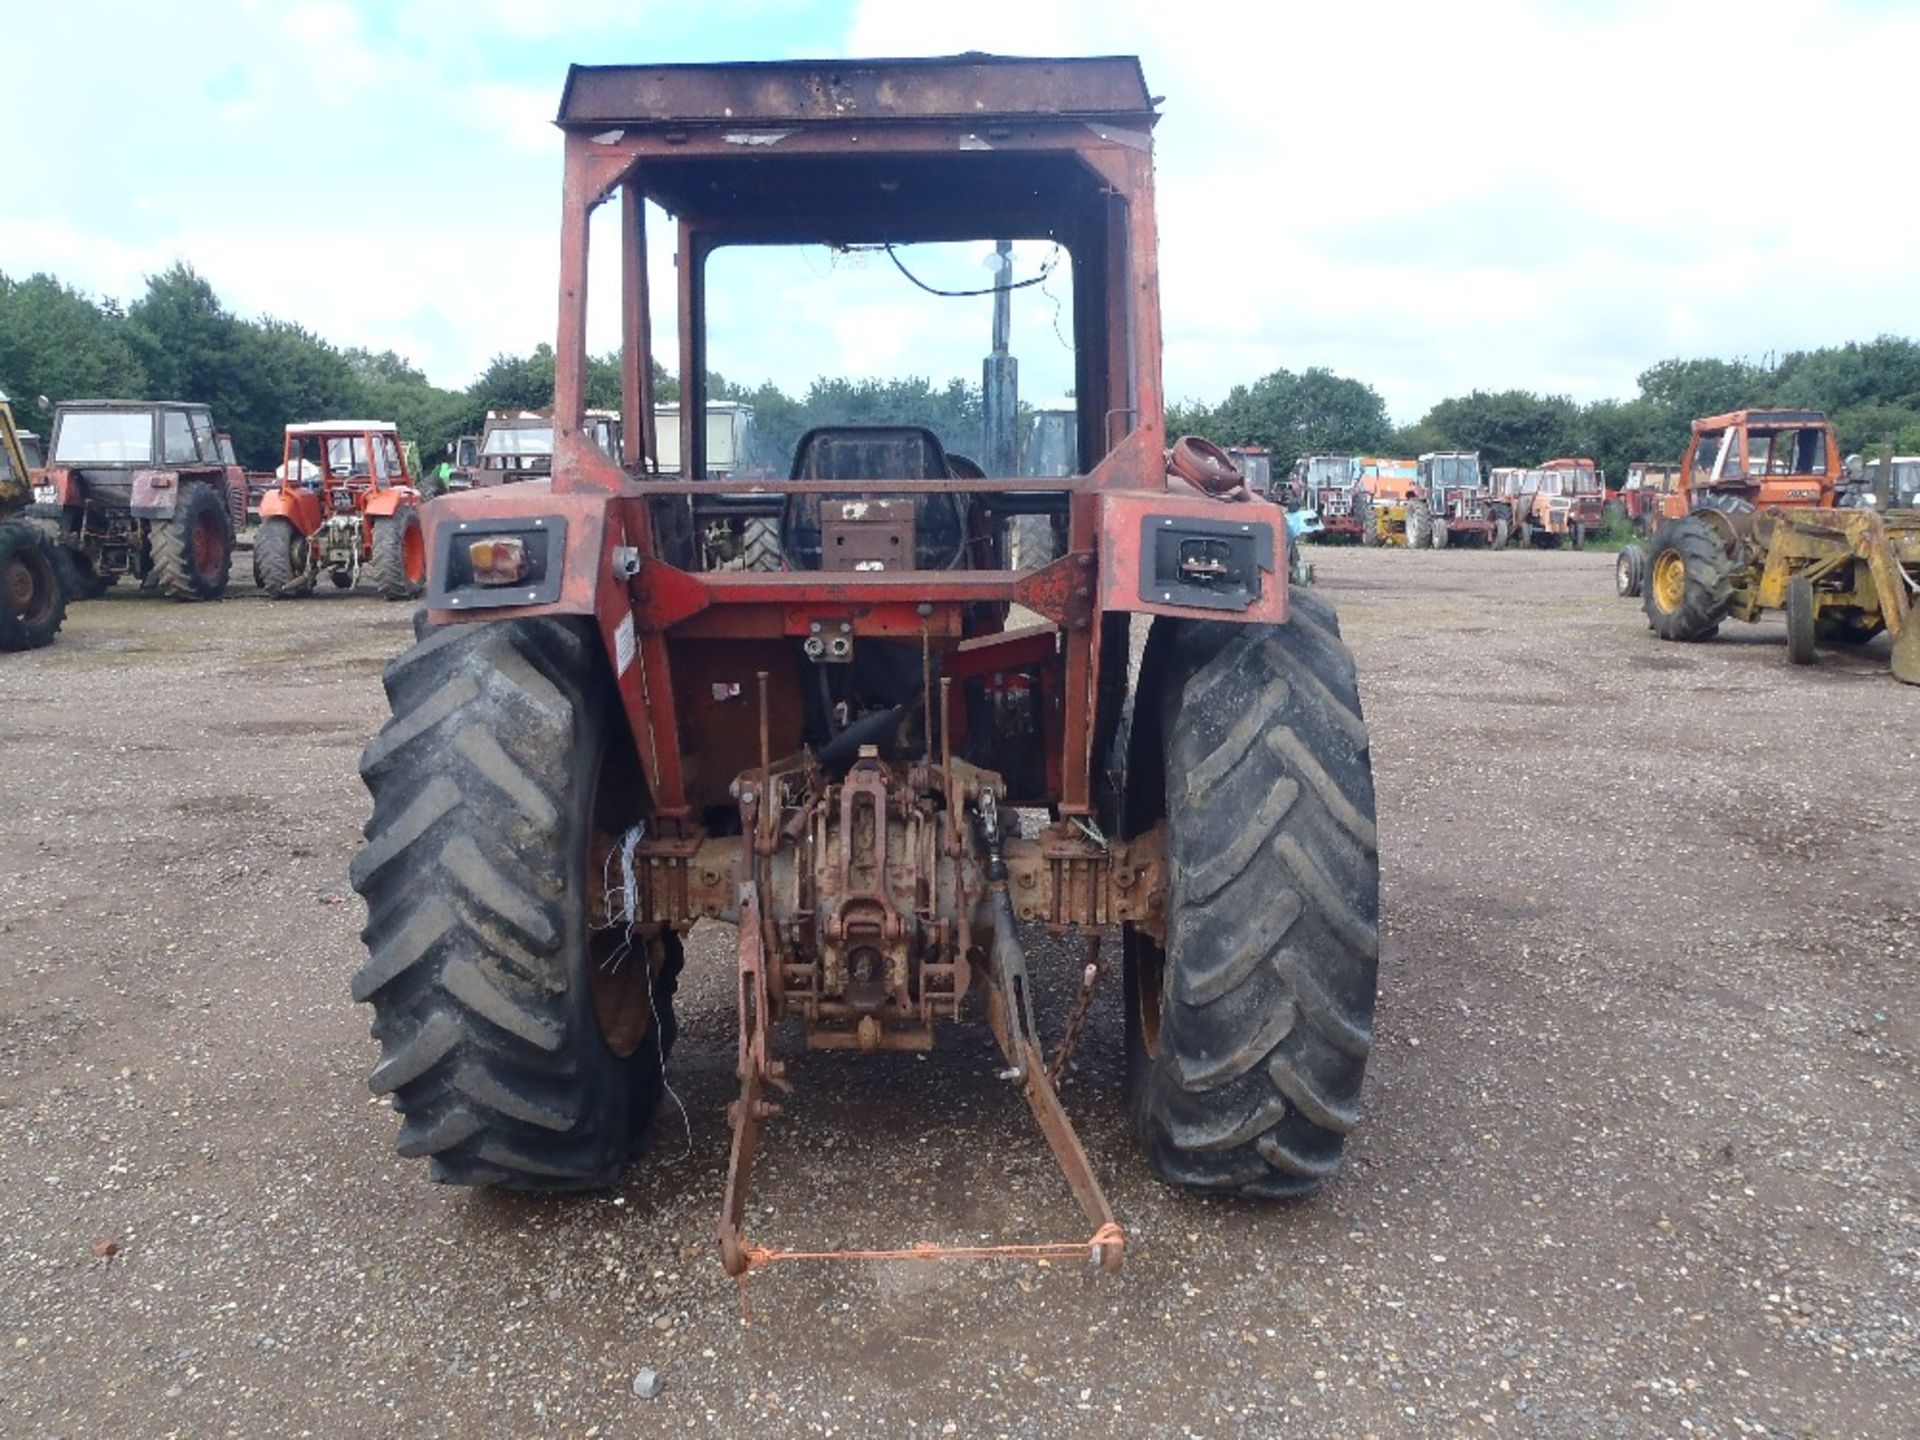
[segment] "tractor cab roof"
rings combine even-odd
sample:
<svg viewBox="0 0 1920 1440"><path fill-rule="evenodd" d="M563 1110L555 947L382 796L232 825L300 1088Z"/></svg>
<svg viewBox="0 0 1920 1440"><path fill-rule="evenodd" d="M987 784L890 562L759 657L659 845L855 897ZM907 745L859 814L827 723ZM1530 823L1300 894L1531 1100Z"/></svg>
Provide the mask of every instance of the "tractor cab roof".
<svg viewBox="0 0 1920 1440"><path fill-rule="evenodd" d="M1737 427L1797 427L1825 425L1829 418L1826 412L1815 410L1783 409L1746 409L1694 420L1692 427L1695 434Z"/></svg>
<svg viewBox="0 0 1920 1440"><path fill-rule="evenodd" d="M210 407L204 402L161 401L114 399L78 399L59 401L55 410L114 410L125 411L188 410L207 411Z"/></svg>
<svg viewBox="0 0 1920 1440"><path fill-rule="evenodd" d="M1042 239L1070 229L1074 215L1104 213L1104 182L1073 153L1131 135L1142 150L1156 117L1137 58L1029 59L974 54L942 59L591 67L571 68L556 124L613 151L651 145L638 171L648 197L716 237L752 243L900 243L999 236Z"/></svg>
<svg viewBox="0 0 1920 1440"><path fill-rule="evenodd" d="M1001 120L1109 120L1151 125L1155 117L1138 57L1029 58L970 53L950 57L570 67L556 122L562 129L647 128L674 130L705 124L742 132L742 154L768 142L743 133L762 125L865 125L957 120L984 127Z"/></svg>
<svg viewBox="0 0 1920 1440"><path fill-rule="evenodd" d="M290 436L309 436L371 433L397 435L398 429L396 422L369 420L339 420L291 423L286 426L286 434Z"/></svg>

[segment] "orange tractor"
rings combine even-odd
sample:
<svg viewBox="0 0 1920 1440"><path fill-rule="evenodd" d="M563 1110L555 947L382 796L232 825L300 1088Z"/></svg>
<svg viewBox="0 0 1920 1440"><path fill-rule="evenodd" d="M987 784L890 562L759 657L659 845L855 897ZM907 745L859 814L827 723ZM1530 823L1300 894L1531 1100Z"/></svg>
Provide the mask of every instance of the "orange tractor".
<svg viewBox="0 0 1920 1440"><path fill-rule="evenodd" d="M1561 457L1546 462L1536 469L1502 468L1491 472L1496 500L1512 508L1512 536L1525 548L1583 548L1587 538L1603 526L1605 501L1604 477L1591 459Z"/></svg>
<svg viewBox="0 0 1920 1440"><path fill-rule="evenodd" d="M254 579L274 599L309 595L324 572L336 588L347 589L362 581L386 600L418 597L426 580L426 557L421 520L421 499L393 422L348 420L294 424L286 427L284 461L277 473L279 485L262 496L259 507L261 520L254 547Z"/></svg>
<svg viewBox="0 0 1920 1440"><path fill-rule="evenodd" d="M393 1098L401 1150L445 1182L541 1190L613 1185L642 1146L667 1078L684 935L701 920L731 923L737 1081L716 1240L727 1273L822 1256L756 1246L746 1232L751 1178L771 1120L801 1103L778 1045L799 1042L852 1064L929 1049L981 1014L1087 1222L1069 1238L977 1250L974 1220L905 1256L1065 1257L1117 1269L1128 1241L1054 1087L1106 970L1100 937L1120 931L1127 1113L1152 1174L1193 1190L1261 1199L1305 1194L1333 1173L1357 1117L1378 976L1378 868L1369 748L1353 663L1330 606L1288 583L1285 514L1255 499L1223 451L1166 433L1158 309L1151 96L1137 59L967 56L944 59L574 67L559 108L565 148L551 482L470 489L428 505L425 638L385 671L392 718L361 759L374 804L351 880L367 903L366 960L353 983L382 1049L371 1084ZM783 479L716 478L708 450L708 316L777 312L762 270L729 262L778 244L799 260L855 248L891 256L905 310L887 345L938 354L954 327L952 292L1007 242L1072 271L1061 333L1073 342L1072 446L1065 474L990 477L947 435L905 418L809 429ZM618 216L623 424L617 458L595 444L585 405L590 218ZM653 394L650 226L672 215L679 473L663 474ZM1042 1038L1049 972L1028 967L1023 924L1087 946L1058 1045ZM785 565L764 571L716 562L702 535L746 513L777 526ZM932 1126L957 1122L940 1077L959 1058L914 1069L925 1092L899 1098ZM1029 515L1055 521L1060 548L1016 565L1009 535Z"/></svg>

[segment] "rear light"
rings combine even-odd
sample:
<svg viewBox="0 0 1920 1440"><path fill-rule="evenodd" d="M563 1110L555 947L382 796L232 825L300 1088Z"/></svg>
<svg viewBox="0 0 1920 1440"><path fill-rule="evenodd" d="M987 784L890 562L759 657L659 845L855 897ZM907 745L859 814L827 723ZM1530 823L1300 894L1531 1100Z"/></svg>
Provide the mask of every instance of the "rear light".
<svg viewBox="0 0 1920 1440"><path fill-rule="evenodd" d="M531 567L525 542L520 538L495 536L470 541L468 551L474 582L481 585L509 585L521 583L530 573Z"/></svg>

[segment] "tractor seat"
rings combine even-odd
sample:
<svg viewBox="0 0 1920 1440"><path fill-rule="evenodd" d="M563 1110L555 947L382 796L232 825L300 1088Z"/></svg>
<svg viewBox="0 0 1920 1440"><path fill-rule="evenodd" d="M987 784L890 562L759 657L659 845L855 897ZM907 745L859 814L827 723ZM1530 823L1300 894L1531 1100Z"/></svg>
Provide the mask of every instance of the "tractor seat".
<svg viewBox="0 0 1920 1440"><path fill-rule="evenodd" d="M918 426L846 426L815 427L800 437L791 471L792 480L862 481L950 479L953 473L941 442L931 429ZM876 526L871 548L860 534L843 532L843 502L886 498L854 488L843 494L789 496L781 537L788 563L798 570L866 568L837 562L823 565L823 528L833 528L837 547L851 538L861 553L882 554L887 538L876 529L888 523L885 513L862 519ZM898 517L892 531L897 534L910 501L913 533L913 569L950 569L961 563L966 537L964 498L958 494L924 495L895 497L884 508ZM895 562L884 568L905 569L906 564ZM823 505L830 525L823 527Z"/></svg>

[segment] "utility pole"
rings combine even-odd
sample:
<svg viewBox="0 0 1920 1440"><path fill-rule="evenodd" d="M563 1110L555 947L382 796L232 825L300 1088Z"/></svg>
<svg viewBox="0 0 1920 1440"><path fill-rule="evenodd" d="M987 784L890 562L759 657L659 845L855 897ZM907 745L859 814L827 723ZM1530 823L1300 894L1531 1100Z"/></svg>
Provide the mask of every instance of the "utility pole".
<svg viewBox="0 0 1920 1440"><path fill-rule="evenodd" d="M996 243L991 355L983 362L983 468L989 477L1011 477L1018 472L1017 419L1018 390L1017 361L1009 352L1012 267L1011 241L1002 239Z"/></svg>

